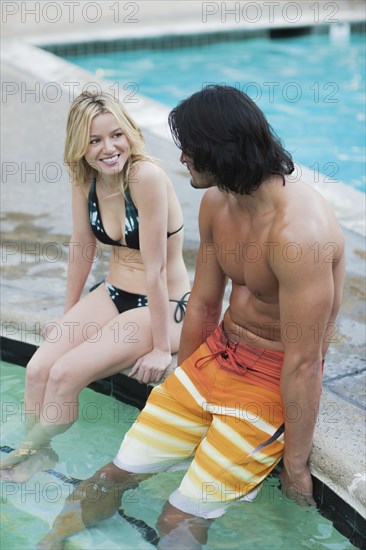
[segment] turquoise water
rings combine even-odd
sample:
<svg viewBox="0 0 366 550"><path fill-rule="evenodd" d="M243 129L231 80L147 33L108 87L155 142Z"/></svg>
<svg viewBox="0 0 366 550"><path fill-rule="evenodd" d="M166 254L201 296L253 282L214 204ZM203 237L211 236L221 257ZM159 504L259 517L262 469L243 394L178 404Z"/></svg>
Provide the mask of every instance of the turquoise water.
<svg viewBox="0 0 366 550"><path fill-rule="evenodd" d="M86 388L80 394L80 418L69 431L56 438L53 446L59 457L59 461L52 471L39 473L26 483L21 485L7 482L1 482L2 507L0 541L2 550L30 550L46 534L56 516L62 508L64 500L72 492L72 486L69 482L70 477L84 479L113 458L119 447L121 439L138 414L138 410ZM335 530L331 522L323 517L314 509L299 507L283 497L276 478L268 478L264 484L261 492L254 503L239 503L232 506L224 516L214 521L209 531L208 543L204 548L208 550L268 549L277 550L347 550L355 547ZM112 519L101 522L99 526L75 535L69 539L66 548L83 549L128 550L151 549L155 548L141 536L141 532L116 514ZM141 520L153 529L167 498L180 482L184 472L170 472L158 474L141 483L139 489L125 493L123 503L125 514ZM24 389L25 368L2 363L0 371L2 392L1 445L15 447L19 443L23 428L20 406Z"/></svg>
<svg viewBox="0 0 366 550"><path fill-rule="evenodd" d="M311 35L289 39L270 40L265 38L256 38L239 41L167 50L142 50L68 57L67 59L104 78L112 80L111 89L127 105L136 99L136 91L171 107L206 84L215 83L236 86L250 95L265 113L270 123L293 156L295 161L327 176L327 183L342 181L362 191L366 189L365 174L365 39L363 34L353 34L348 43L335 43L326 35Z"/></svg>

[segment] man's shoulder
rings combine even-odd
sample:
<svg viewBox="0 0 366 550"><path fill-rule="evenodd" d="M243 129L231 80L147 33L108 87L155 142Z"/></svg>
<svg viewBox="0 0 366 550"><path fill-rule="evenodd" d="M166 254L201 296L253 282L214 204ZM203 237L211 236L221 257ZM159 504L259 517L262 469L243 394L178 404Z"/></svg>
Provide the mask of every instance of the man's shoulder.
<svg viewBox="0 0 366 550"><path fill-rule="evenodd" d="M271 228L273 237L284 238L292 240L300 239L309 240L315 239L318 240L329 239L331 234L341 234L340 228L334 212L329 203L325 200L323 196L309 185L299 182L296 188L292 189L285 197L279 206Z"/></svg>
<svg viewBox="0 0 366 550"><path fill-rule="evenodd" d="M344 253L344 238L341 228L331 207L318 192L314 193L312 189L308 190L304 187L305 193L299 193L295 200L290 199L288 203L285 202L276 214L267 239L275 248L274 256L280 261L302 265L308 261L314 265L314 258L331 258L331 261L338 261Z"/></svg>
<svg viewBox="0 0 366 550"><path fill-rule="evenodd" d="M203 195L201 203L203 207L208 207L221 206L228 201L227 193L223 192L219 188L215 186L216 187L211 187L205 191L204 195Z"/></svg>
<svg viewBox="0 0 366 550"><path fill-rule="evenodd" d="M206 239L210 235L212 236L211 232L213 227L217 221L218 217L222 218L225 211L225 205L227 202L227 194L221 191L217 187L213 187L206 190L201 200L199 216L199 223L201 234L201 239L204 234Z"/></svg>

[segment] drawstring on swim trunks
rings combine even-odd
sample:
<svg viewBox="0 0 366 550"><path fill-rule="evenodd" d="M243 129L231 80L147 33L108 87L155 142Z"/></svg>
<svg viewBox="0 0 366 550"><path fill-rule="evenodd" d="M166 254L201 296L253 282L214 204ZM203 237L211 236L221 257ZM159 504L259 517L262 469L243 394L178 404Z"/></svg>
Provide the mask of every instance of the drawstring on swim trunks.
<svg viewBox="0 0 366 550"><path fill-rule="evenodd" d="M275 391L280 391L280 376L283 363L284 352L279 351L269 350L259 347L255 347L241 340L234 342L230 341L228 336L225 335L223 323L221 323L207 338L201 351L194 359L196 368L201 368L216 360L220 369L228 371L239 376L245 376L247 381ZM208 352L210 355L203 355Z"/></svg>
<svg viewBox="0 0 366 550"><path fill-rule="evenodd" d="M261 450L265 447L270 444L276 440L284 433L285 429L285 424L283 423L276 431L273 435L264 442L257 446L252 452L248 454L249 457L253 455Z"/></svg>
<svg viewBox="0 0 366 550"><path fill-rule="evenodd" d="M246 369L245 365L237 362L235 356L236 350L237 352L238 343L232 343L226 338L225 346L224 345L211 354L202 357L197 360L194 366L199 369L207 365L211 361L215 359L220 356L225 360L229 360L231 364L234 368L238 367L244 373Z"/></svg>

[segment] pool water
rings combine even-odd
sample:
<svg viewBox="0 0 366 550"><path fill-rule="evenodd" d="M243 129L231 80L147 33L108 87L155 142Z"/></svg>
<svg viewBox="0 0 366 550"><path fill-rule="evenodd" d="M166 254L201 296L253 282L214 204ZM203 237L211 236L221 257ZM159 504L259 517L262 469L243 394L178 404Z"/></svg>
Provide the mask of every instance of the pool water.
<svg viewBox="0 0 366 550"><path fill-rule="evenodd" d="M124 101L127 108L129 102L137 101L136 91L171 107L208 83L224 84L234 86L247 93L265 113L271 125L292 155L295 161L327 176L326 183L341 181L362 191L366 190L365 163L365 43L364 34L351 34L348 42L335 42L327 35L310 35L288 39L255 38L238 41L172 49L141 50L105 53L65 57L70 61L79 65L103 78L112 80L111 91Z"/></svg>
<svg viewBox="0 0 366 550"><path fill-rule="evenodd" d="M138 414L138 410L106 396L85 388L80 395L80 418L69 431L55 439L53 447L59 456L59 462L51 471L39 473L23 485L7 482L1 482L2 500L2 509L0 541L2 550L30 550L46 534L55 517L61 510L65 499L72 491L72 478L85 479L114 457L119 447L121 439ZM336 531L331 522L323 517L314 509L300 507L283 497L278 487L278 480L272 476L264 484L260 494L253 503L239 503L232 506L224 516L216 520L210 527L207 550L263 549L284 550L316 549L341 550L355 548L349 541ZM158 517L168 496L179 484L184 472L171 472L158 474L141 483L139 489L125 493L122 507L128 516L142 520L143 528L137 528L117 514L113 518L101 522L99 526L77 534L70 538L66 547L78 549L133 550L155 548L141 533L145 530L153 531ZM15 447L20 440L22 432L21 401L23 396L25 369L2 362L0 370L2 393L1 446Z"/></svg>

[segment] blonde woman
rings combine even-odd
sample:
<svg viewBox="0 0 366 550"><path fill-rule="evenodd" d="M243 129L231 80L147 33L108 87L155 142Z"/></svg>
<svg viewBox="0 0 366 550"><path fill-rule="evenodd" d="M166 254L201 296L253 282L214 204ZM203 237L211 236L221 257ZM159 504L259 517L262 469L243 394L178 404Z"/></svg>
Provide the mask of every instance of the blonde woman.
<svg viewBox="0 0 366 550"><path fill-rule="evenodd" d="M182 212L171 183L164 171L145 153L143 136L120 102L109 93L92 94L84 92L73 101L68 117L65 158L72 177L72 198L73 228L69 258L65 313L58 323L59 338L47 338L34 355L27 366L25 395L26 433L18 449L3 459L1 477L13 481L25 481L37 471L49 468L58 460L50 445L51 437L67 430L78 417L78 393L93 381L112 375L132 366L131 372L141 383L158 382L171 363L173 353L178 350L183 318L189 291L189 281L182 255L183 231ZM81 295L92 265L91 258L96 249L97 241L111 246L109 273L85 297Z"/></svg>

